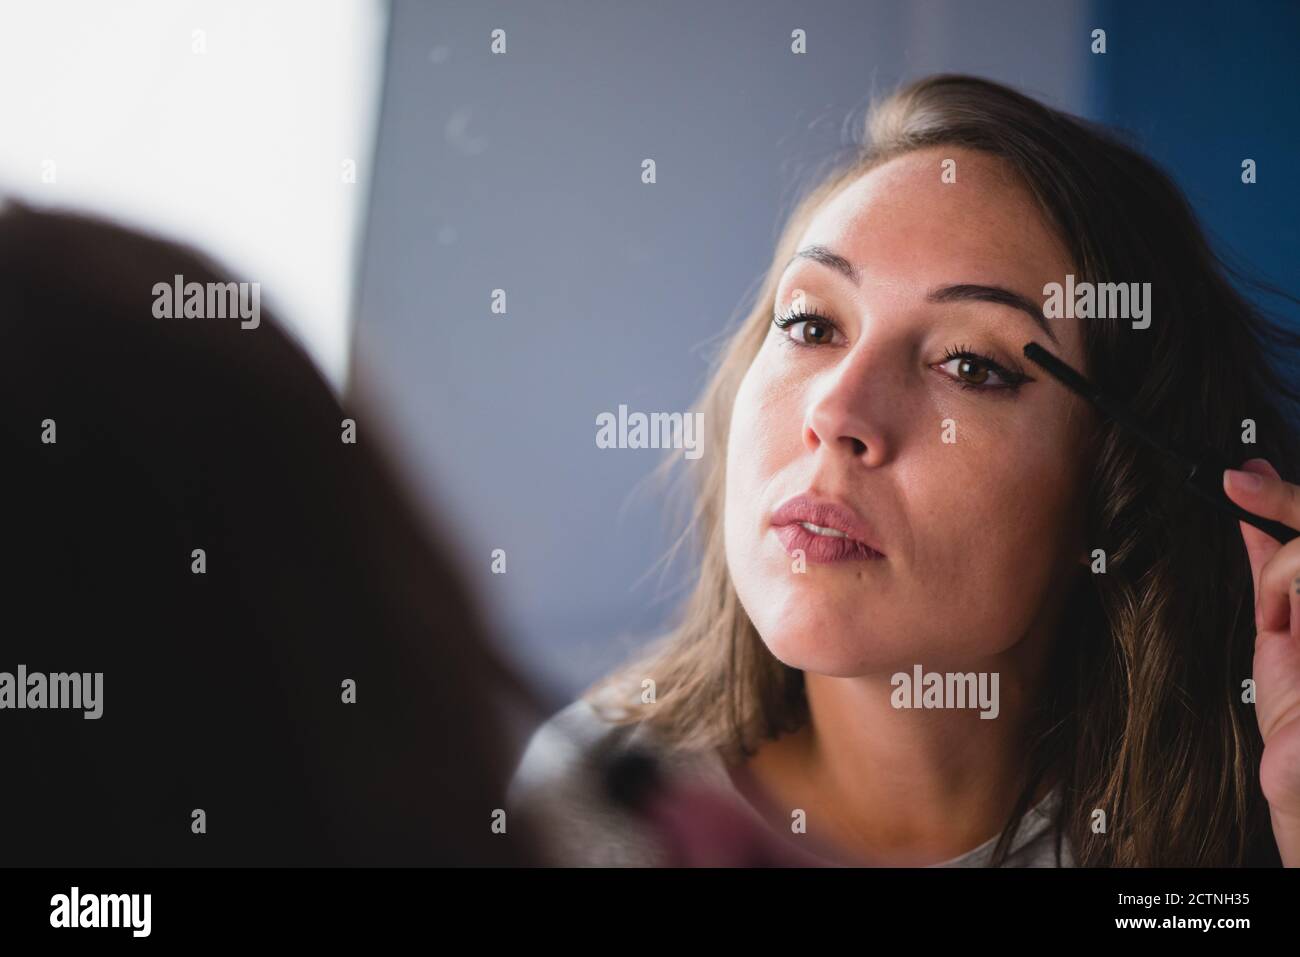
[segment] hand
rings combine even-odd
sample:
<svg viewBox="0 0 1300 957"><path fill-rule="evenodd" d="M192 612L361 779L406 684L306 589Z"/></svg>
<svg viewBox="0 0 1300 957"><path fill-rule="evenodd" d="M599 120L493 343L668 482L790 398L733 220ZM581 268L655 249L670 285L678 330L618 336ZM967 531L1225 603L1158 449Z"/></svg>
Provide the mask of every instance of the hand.
<svg viewBox="0 0 1300 957"><path fill-rule="evenodd" d="M1253 668L1256 694L1256 714L1264 746L1260 769L1261 787L1270 809L1274 834L1284 866L1300 866L1300 537L1284 545L1244 521L1240 527L1249 558L1254 584L1256 637ZM1300 486L1283 481L1273 467L1263 459L1251 459L1242 465L1242 471L1226 470L1224 478L1225 492L1232 501L1258 515L1300 529Z"/></svg>

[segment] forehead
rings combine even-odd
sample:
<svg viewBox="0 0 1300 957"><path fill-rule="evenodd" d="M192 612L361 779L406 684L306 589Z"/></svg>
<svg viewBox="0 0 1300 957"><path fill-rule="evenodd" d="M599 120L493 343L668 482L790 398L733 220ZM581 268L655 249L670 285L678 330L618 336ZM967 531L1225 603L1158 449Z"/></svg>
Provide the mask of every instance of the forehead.
<svg viewBox="0 0 1300 957"><path fill-rule="evenodd" d="M1061 282L1071 269L1069 253L1027 189L1004 161L985 153L955 148L932 148L905 154L874 168L844 187L816 212L800 240L798 249L813 244L828 246L861 270L864 286L870 283L924 287L953 282L989 283L1009 286L1039 302L1046 282Z"/></svg>

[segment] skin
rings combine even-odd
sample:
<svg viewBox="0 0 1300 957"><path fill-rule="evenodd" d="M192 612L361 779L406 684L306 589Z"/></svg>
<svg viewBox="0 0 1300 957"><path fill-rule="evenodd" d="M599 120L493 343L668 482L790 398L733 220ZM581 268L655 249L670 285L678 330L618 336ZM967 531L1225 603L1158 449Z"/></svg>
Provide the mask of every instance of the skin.
<svg viewBox="0 0 1300 957"><path fill-rule="evenodd" d="M868 172L831 199L812 220L796 248L820 244L848 260L860 273L858 284L826 264L798 258L785 270L777 292L777 313L786 313L795 300L832 321L771 330L740 386L733 411L727 461L725 537L729 570L742 603L768 648L782 661L805 672L812 722L799 732L765 743L749 761L730 770L739 789L787 835L793 807L807 811L807 840L834 858L888 865L932 864L965 853L1000 832L1022 782L1025 718L1057 628L1065 592L1091 559L1079 527L1092 410L1022 356L1022 345L1034 340L1087 375L1080 319L1049 320L1058 343L1017 308L989 302L927 302L931 288L967 282L1005 287L1041 307L1043 286L1075 271L1065 248L1023 187L999 159L976 152L946 148L908 153ZM786 498L810 490L850 505L875 531L883 560L811 564L800 574L770 527L770 515ZM927 672L998 672L1001 713L994 720L980 719L978 709L895 709L891 677L918 664ZM948 348L965 346L1029 377L1016 391L997 391L1001 380L984 365L944 358ZM957 181L941 182L942 160L956 159ZM955 443L942 441L946 419L955 424Z"/></svg>

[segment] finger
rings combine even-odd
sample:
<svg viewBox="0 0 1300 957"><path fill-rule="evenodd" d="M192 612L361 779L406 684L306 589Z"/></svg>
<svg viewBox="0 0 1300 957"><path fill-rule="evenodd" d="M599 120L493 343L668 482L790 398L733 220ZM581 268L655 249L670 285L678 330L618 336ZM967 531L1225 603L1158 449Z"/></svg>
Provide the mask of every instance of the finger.
<svg viewBox="0 0 1300 957"><path fill-rule="evenodd" d="M1290 583L1289 594L1290 634L1293 642L1300 643L1300 574L1293 576Z"/></svg>
<svg viewBox="0 0 1300 957"><path fill-rule="evenodd" d="M1256 624L1259 631L1287 631L1289 626L1293 632L1300 630L1300 626L1292 612L1292 602L1300 577L1300 538L1279 549L1262 568L1257 593Z"/></svg>
<svg viewBox="0 0 1300 957"><path fill-rule="evenodd" d="M1255 592L1257 611L1261 569L1281 547L1280 543L1263 531L1245 522L1239 522L1250 565ZM1242 507L1257 514L1260 503L1255 500L1260 493L1246 489L1239 471L1230 469L1224 472L1224 490L1227 497ZM1280 481L1280 476L1265 459L1254 458L1242 464L1241 471L1261 477L1261 490L1263 482L1272 479Z"/></svg>
<svg viewBox="0 0 1300 957"><path fill-rule="evenodd" d="M1283 480L1272 466L1262 459L1250 459L1238 470L1230 469L1225 471L1224 487L1230 498L1243 507L1263 517L1273 519L1294 527L1300 523L1300 487Z"/></svg>

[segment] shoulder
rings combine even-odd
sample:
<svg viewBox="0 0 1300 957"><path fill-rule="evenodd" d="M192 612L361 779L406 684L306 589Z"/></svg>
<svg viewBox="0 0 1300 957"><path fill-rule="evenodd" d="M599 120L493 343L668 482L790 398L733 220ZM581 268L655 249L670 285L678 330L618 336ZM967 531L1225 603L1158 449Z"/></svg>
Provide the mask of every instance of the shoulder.
<svg viewBox="0 0 1300 957"><path fill-rule="evenodd" d="M637 725L618 725L607 720L588 700L579 698L548 719L531 735L509 784L506 798L508 807L527 818L538 831L550 863L569 866L651 866L659 862L659 850L644 824L606 799L594 756L623 747L636 737Z"/></svg>

